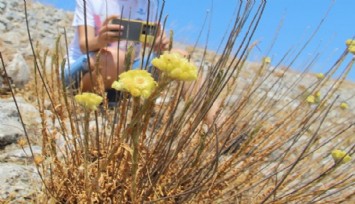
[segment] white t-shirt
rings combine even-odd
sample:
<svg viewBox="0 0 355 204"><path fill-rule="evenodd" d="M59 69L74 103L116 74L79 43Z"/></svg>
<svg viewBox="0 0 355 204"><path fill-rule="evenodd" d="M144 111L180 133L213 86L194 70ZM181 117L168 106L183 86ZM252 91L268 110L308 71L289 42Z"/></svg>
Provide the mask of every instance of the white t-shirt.
<svg viewBox="0 0 355 204"><path fill-rule="evenodd" d="M100 29L101 25L105 20L108 16L115 15L122 16L122 18L147 21L148 13L148 0L86 0L86 11L87 25L94 27L97 32ZM71 43L69 51L69 58L71 65L77 59L85 53L81 53L79 42L79 37L77 29L76 30L73 41ZM84 16L84 4L83 0L76 0L76 7L73 22L74 27L85 25ZM157 10L158 8L156 1L152 0L150 1L149 18L149 22L156 22L158 18L157 16L158 12ZM136 52L135 56L139 57L140 46L141 47L140 43L136 43L136 47L135 48ZM125 41L120 41L120 48L125 50L127 46Z"/></svg>

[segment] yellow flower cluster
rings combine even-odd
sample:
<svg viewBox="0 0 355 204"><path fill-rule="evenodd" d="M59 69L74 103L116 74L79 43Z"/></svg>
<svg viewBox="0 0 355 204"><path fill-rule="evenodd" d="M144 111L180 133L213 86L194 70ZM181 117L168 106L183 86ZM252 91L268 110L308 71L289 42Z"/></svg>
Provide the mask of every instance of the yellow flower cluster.
<svg viewBox="0 0 355 204"><path fill-rule="evenodd" d="M349 52L355 55L355 40L351 39L350 39L346 40L346 42L347 48Z"/></svg>
<svg viewBox="0 0 355 204"><path fill-rule="evenodd" d="M321 94L320 93L318 90L315 94L311 95L309 95L306 99L307 102L311 104L319 103Z"/></svg>
<svg viewBox="0 0 355 204"><path fill-rule="evenodd" d="M263 60L263 64L270 64L271 62L271 58L269 57L264 57Z"/></svg>
<svg viewBox="0 0 355 204"><path fill-rule="evenodd" d="M319 100L320 100L320 98L321 94L318 90L314 95L316 99L316 101Z"/></svg>
<svg viewBox="0 0 355 204"><path fill-rule="evenodd" d="M40 155L34 155L34 163L37 165L39 165L43 163L44 159L44 157Z"/></svg>
<svg viewBox="0 0 355 204"><path fill-rule="evenodd" d="M311 95L307 97L306 101L309 103L315 103L316 101L315 97L312 95Z"/></svg>
<svg viewBox="0 0 355 204"><path fill-rule="evenodd" d="M317 79L321 80L322 79L325 77L323 73L319 73L317 74L316 75Z"/></svg>
<svg viewBox="0 0 355 204"><path fill-rule="evenodd" d="M313 95L309 95L306 100L308 103L313 104L315 103L315 97Z"/></svg>
<svg viewBox="0 0 355 204"><path fill-rule="evenodd" d="M27 142L25 138L20 138L17 142L18 145L23 148L27 143Z"/></svg>
<svg viewBox="0 0 355 204"><path fill-rule="evenodd" d="M348 104L344 102L343 101L340 105L340 108L343 110L345 110L349 108Z"/></svg>
<svg viewBox="0 0 355 204"><path fill-rule="evenodd" d="M76 95L75 98L76 102L83 106L85 108L91 110L96 110L98 105L102 103L103 99L102 97L96 94L92 93L84 92L84 93Z"/></svg>
<svg viewBox="0 0 355 204"><path fill-rule="evenodd" d="M137 97L141 96L144 98L148 98L154 90L156 88L157 84L154 80L150 73L145 70L130 70L128 71L123 73L119 75L119 80L114 82L111 87L119 91L125 91L129 92L132 96Z"/></svg>
<svg viewBox="0 0 355 204"><path fill-rule="evenodd" d="M166 73L168 77L178 80L187 81L192 81L197 79L197 67L192 64L192 63L188 62L188 60L177 53L170 53L166 52L158 58L156 58L152 60L152 64L157 68Z"/></svg>
<svg viewBox="0 0 355 204"><path fill-rule="evenodd" d="M349 162L350 160L351 162L351 157L348 155L347 155L345 151L339 150L333 150L331 153L332 156L335 162L337 163L341 161L341 164L344 164Z"/></svg>

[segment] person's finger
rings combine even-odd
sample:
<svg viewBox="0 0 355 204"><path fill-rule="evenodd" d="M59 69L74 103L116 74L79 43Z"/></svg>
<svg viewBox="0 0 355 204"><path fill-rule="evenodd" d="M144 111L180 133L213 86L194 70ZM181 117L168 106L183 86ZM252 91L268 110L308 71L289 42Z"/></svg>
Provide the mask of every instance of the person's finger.
<svg viewBox="0 0 355 204"><path fill-rule="evenodd" d="M116 24L107 24L109 25L105 25L100 28L99 33L102 33L110 31L122 32L124 30L124 26Z"/></svg>
<svg viewBox="0 0 355 204"><path fill-rule="evenodd" d="M169 49L170 39L166 37L165 36L162 40L161 45L162 49L165 50Z"/></svg>
<svg viewBox="0 0 355 204"><path fill-rule="evenodd" d="M105 36L105 40L110 41L117 41L120 37L122 34L121 32L106 32L104 33L103 34L104 38Z"/></svg>
<svg viewBox="0 0 355 204"><path fill-rule="evenodd" d="M162 35L158 35L160 36L157 36L157 38L156 42L160 44L163 44L167 42L168 41L169 41L168 37L167 39L166 36Z"/></svg>
<svg viewBox="0 0 355 204"><path fill-rule="evenodd" d="M102 22L102 26L104 26L108 24L109 24L110 21L119 17L116 15L112 15L108 17L107 17L103 23Z"/></svg>
<svg viewBox="0 0 355 204"><path fill-rule="evenodd" d="M118 25L105 25L107 26L103 26L99 31L99 35L107 35L108 32L109 34L109 36L120 36L122 35L123 27L124 26Z"/></svg>
<svg viewBox="0 0 355 204"><path fill-rule="evenodd" d="M163 38L163 44L165 45L169 44L170 40L167 38Z"/></svg>

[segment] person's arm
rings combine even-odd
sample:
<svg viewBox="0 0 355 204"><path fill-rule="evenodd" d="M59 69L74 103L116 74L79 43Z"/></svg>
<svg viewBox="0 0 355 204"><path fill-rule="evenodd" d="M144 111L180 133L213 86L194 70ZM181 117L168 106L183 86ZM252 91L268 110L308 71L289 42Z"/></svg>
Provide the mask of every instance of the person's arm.
<svg viewBox="0 0 355 204"><path fill-rule="evenodd" d="M122 32L120 32L124 29L123 26L115 24L109 24L110 20L111 20L118 17L116 16L110 16L105 20L100 29L97 35L95 35L95 29L91 26L87 26L87 31L88 51L86 48L85 26L84 25L78 26L79 42L81 51L84 53L92 51L97 51L102 48L106 47L109 44L117 41Z"/></svg>

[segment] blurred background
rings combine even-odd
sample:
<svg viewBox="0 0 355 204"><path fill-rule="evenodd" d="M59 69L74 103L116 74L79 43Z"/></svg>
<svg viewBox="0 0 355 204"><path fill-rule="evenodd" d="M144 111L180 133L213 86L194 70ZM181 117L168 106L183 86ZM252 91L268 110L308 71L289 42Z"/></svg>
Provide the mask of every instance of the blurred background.
<svg viewBox="0 0 355 204"><path fill-rule="evenodd" d="M267 2L263 16L251 42L258 42L256 49L252 52L250 60L255 61L260 61L262 57L267 56L271 57L273 66L280 65L301 71L310 65L310 72L318 73L327 71L337 60L346 48L345 41L355 36L355 23L353 15L353 8L355 8L355 1L351 0L311 0L275 0ZM164 14L168 16L167 29L173 29L175 32L175 40L185 44L193 45L197 42L198 46L203 47L207 44L207 49L219 52L225 44L226 34L229 33L234 18L233 18L240 1L232 0L215 1L211 0L165 0ZM42 3L66 10L74 11L75 7L75 0L36 0ZM347 78L353 81L355 80L355 74L353 70ZM159 1L160 5L164 1ZM200 37L198 33L202 33ZM317 31L315 35L312 34ZM305 43L311 39L307 44Z"/></svg>

